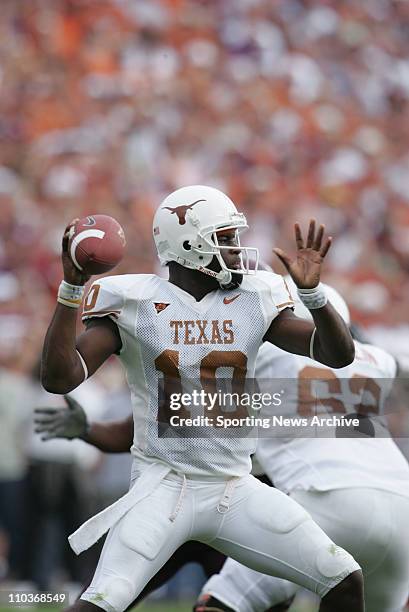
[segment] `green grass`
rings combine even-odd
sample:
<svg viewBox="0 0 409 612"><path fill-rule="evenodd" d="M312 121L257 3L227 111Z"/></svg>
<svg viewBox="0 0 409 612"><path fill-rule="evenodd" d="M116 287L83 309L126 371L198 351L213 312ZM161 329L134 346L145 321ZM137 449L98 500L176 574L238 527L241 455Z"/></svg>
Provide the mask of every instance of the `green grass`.
<svg viewBox="0 0 409 612"><path fill-rule="evenodd" d="M166 601L160 602L146 602L134 609L142 612L192 612L193 602L170 603ZM56 607L43 607L27 606L22 608L31 612L61 612L62 608ZM17 605L13 607L0 607L0 612L14 612L18 609ZM292 609L295 612L308 612L311 607L297 607Z"/></svg>

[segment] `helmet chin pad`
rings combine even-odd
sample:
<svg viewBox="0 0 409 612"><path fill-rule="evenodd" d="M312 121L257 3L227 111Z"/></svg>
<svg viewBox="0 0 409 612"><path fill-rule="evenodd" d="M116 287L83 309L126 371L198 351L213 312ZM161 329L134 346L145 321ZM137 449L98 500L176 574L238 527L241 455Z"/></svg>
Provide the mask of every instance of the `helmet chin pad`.
<svg viewBox="0 0 409 612"><path fill-rule="evenodd" d="M243 279L243 274L241 273L232 273L232 277L231 281L225 284L220 283L219 281L220 288L223 290L230 290L238 288L242 283Z"/></svg>
<svg viewBox="0 0 409 612"><path fill-rule="evenodd" d="M218 274L219 278L217 278L219 285L222 290L229 290L234 289L240 286L243 280L243 273L240 271L235 272L221 265L225 263L220 253L214 254L214 256L207 269L214 271ZM220 280L220 276L225 277Z"/></svg>

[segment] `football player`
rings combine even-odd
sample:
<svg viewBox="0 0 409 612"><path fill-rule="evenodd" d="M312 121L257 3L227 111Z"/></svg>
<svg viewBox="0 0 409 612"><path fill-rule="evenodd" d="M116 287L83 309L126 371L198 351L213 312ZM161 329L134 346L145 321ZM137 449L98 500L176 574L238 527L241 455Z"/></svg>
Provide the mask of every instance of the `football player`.
<svg viewBox="0 0 409 612"><path fill-rule="evenodd" d="M221 436L211 427L200 428L198 433L187 427L190 413L179 403L178 417L186 420L185 436L171 429L174 397L188 401L183 384L189 389L191 380L201 381L207 389L216 387L216 373L230 374L235 385L242 386L247 378L253 376L258 349L265 340L293 353L309 356L338 369L354 361L354 345L347 326L328 301L319 283L322 263L332 241L311 221L305 243L299 225L295 227L297 254L295 260L279 249L274 249L295 282L300 298L313 314L313 323L296 317L291 310L293 303L282 277L266 272L255 273L248 260L256 250L240 246L239 234L248 225L226 194L206 186L189 186L173 192L162 203L154 216L153 233L160 261L170 269L168 281L151 274L106 277L93 284L85 300L83 317L88 329L76 339L76 308L80 303L87 276L74 267L67 250L70 228L64 234L62 255L64 275L58 294L58 303L43 345L42 383L49 392L67 393L96 371L111 354L118 354L125 368L133 400L134 416L133 468L129 493L88 521L69 538L75 553L83 552L109 530L94 578L72 610L125 610L177 548L190 539L201 541L261 572L290 580L319 594L322 610L336 612L348 608L355 612L364 610L362 572L351 555L335 545L296 502L277 490L262 484L250 475L250 455L254 451L255 437L228 431ZM206 401L198 406L203 415L210 412L205 388Z"/></svg>
<svg viewBox="0 0 409 612"><path fill-rule="evenodd" d="M376 418L361 418L358 430L346 431L332 427L316 438L295 435L288 438L259 438L256 456L262 468L276 486L301 504L334 542L348 550L361 565L364 576L366 609L371 612L399 612L404 609L409 589L409 464L378 420L392 386L397 367L394 358L383 350L370 344L355 341L356 357L354 363L340 370L334 370L305 357L284 353L271 345L264 345L259 352L256 371L256 379L293 378L297 391L292 400L286 403L286 415L309 415L329 412L340 416L346 413L371 416ZM229 559L219 574L211 578L204 587L194 612L224 611L237 612L287 611L298 588L295 584L260 574ZM349 310L343 298L330 287L325 289L333 305L349 324ZM308 318L308 312L297 302L295 312Z"/></svg>

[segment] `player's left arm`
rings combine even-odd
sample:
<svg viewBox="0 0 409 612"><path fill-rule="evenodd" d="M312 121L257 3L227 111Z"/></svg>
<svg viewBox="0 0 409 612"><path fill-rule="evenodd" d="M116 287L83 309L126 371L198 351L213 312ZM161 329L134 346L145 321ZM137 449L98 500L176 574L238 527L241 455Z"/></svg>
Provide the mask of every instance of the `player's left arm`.
<svg viewBox="0 0 409 612"><path fill-rule="evenodd" d="M42 440L44 441L56 438L71 439L80 439L106 453L128 453L133 441L133 434L134 428L132 415L120 420L100 422L88 422L86 413L82 406L72 396L64 395L66 406L58 408L52 407L39 407L35 409L35 432L41 434Z"/></svg>
<svg viewBox="0 0 409 612"><path fill-rule="evenodd" d="M311 219L306 243L305 245L299 225L295 224L295 236L297 247L297 254L295 259L290 258L282 249L274 249L275 253L283 263L298 288L300 298L304 303L308 302L313 322L298 318L288 309L281 312L272 322L263 339L289 352L310 357L324 364L334 368L339 368L347 366L354 360L355 350L353 340L347 325L329 302L319 306L322 301L319 285L322 263L331 245L331 237L324 238L324 226L320 225L318 231L315 230L315 221Z"/></svg>

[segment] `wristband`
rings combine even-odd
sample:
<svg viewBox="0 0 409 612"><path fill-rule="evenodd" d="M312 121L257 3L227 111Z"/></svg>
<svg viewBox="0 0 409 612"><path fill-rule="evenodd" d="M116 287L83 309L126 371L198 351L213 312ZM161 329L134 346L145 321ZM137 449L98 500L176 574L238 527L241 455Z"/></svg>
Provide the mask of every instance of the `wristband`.
<svg viewBox="0 0 409 612"><path fill-rule="evenodd" d="M63 280L59 287L57 301L62 304L69 307L74 308L78 308L81 304L84 295L85 287L81 285L81 286L72 285Z"/></svg>
<svg viewBox="0 0 409 612"><path fill-rule="evenodd" d="M304 306L310 310L319 309L326 305L328 300L326 295L320 282L316 287L308 289L302 288L297 288L297 292L300 299Z"/></svg>

